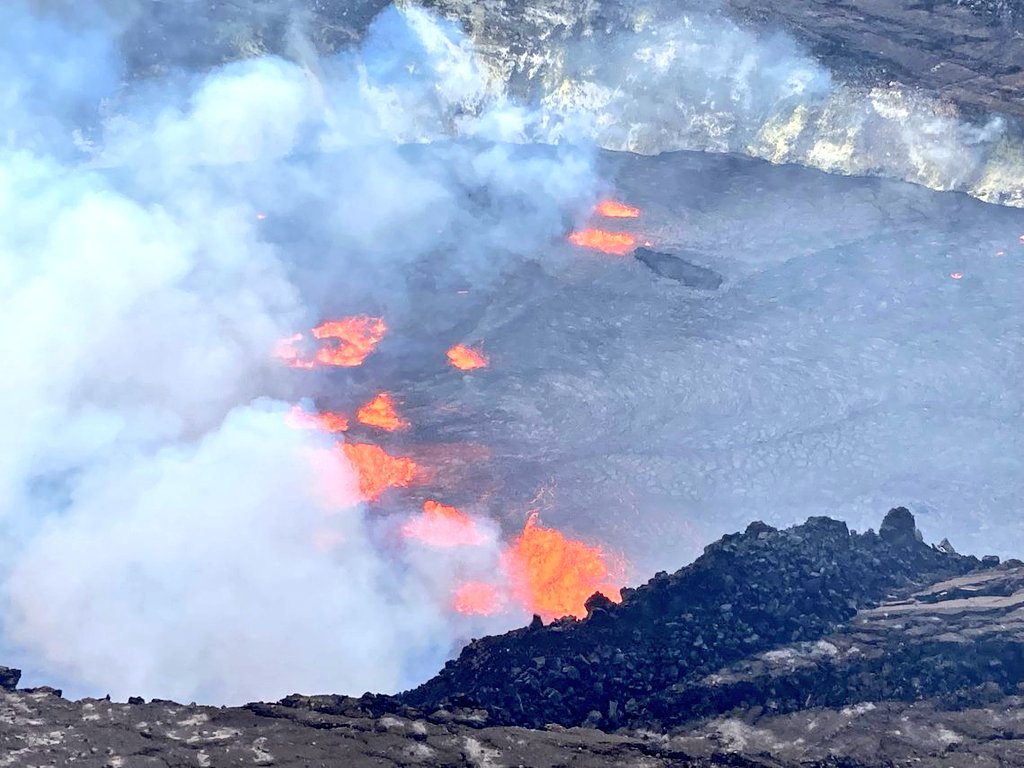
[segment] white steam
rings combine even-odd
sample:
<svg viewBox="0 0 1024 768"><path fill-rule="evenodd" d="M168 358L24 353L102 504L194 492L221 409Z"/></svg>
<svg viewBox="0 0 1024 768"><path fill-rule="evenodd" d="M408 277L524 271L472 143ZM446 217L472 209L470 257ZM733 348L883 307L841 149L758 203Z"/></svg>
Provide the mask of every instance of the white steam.
<svg viewBox="0 0 1024 768"><path fill-rule="evenodd" d="M976 124L962 117L953 105L895 84L868 88L843 83L786 35L754 32L716 13L718 5L667 4L654 0L627 4L625 17L610 23L581 6L563 9L557 25L577 32L561 37L525 33L513 45L504 26L515 23L496 14L468 15L474 38L484 47L494 89L525 93L542 105L545 118L536 124L534 136L546 140L585 131L603 148L649 154L678 150L702 150L743 153L778 163L796 163L836 173L881 175L944 190L960 190L990 202L1024 206L1024 151L1001 117Z"/></svg>
<svg viewBox="0 0 1024 768"><path fill-rule="evenodd" d="M43 16L18 1L0 8L0 289L0 352L7 364L0 380L0 574L4 578L0 644L4 659L27 666L28 679L64 684L72 692L238 701L304 691L392 690L415 682L437 668L454 644L487 625L451 618L452 592L460 580L490 575L498 559L497 544L441 554L403 543L381 519L350 501L352 477L341 461L309 461L332 442L287 428L282 417L287 405L264 396L294 386L269 356L275 341L359 300L399 318L407 309L406 272L428 256L467 280L490 280L508 262L560 233L562 212L587 201L594 181L587 157L564 150L530 157L488 142L450 146L440 159L399 149L394 142L437 138L458 121L478 135L488 124L507 124L493 109L468 117L457 105L480 96L481 78L452 30L418 11L386 11L359 50L302 66L272 57L249 60L201 74L118 87L116 26L89 6ZM475 213L468 210L469 194L482 186L492 195ZM497 249L498 239L514 229L516 244Z"/></svg>

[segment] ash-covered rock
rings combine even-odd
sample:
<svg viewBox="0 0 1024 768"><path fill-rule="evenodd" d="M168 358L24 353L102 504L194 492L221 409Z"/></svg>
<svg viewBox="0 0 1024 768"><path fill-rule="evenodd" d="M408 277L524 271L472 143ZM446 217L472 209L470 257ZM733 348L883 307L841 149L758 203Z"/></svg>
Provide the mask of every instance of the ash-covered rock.
<svg viewBox="0 0 1024 768"><path fill-rule="evenodd" d="M453 716L426 718L411 712L379 714L366 709L365 701L340 697L311 697L303 707L297 701L226 708L153 701L147 704L129 704L93 699L69 701L46 695L18 692L0 692L0 766L83 766L87 768L162 766L246 766L378 768L418 766L528 766L532 768L642 766L650 768L731 766L735 768L767 768L778 763L740 757L700 741L700 756L692 756L667 739L633 734L609 734L591 730L552 729L534 732L516 728L483 727L480 722L466 723Z"/></svg>
<svg viewBox="0 0 1024 768"><path fill-rule="evenodd" d="M880 533L852 534L844 523L823 517L810 518L804 525L780 531L758 522L709 546L696 562L672 575L662 573L637 590L623 590L621 605L595 599L586 620L563 619L543 628L534 626L472 643L434 679L400 697L401 702L421 708L456 707L485 709L492 722L538 727L548 723L605 728L673 726L709 713L745 704L745 691L708 701L694 694L702 679L739 660L786 644L816 641L854 617L858 610L919 586L966 574L982 566L976 558L946 553L920 542L909 511L898 507L885 516Z"/></svg>

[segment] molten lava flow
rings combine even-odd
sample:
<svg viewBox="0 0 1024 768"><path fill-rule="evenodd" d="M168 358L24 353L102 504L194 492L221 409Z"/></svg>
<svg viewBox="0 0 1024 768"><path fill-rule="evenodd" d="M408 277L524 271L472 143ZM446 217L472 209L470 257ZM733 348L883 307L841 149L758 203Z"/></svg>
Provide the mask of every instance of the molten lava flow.
<svg viewBox="0 0 1024 768"><path fill-rule="evenodd" d="M322 348L317 352L316 360L323 365L350 367L361 365L385 335L387 328L382 319L366 316L353 316L338 320L325 322L313 329L313 335L317 340L334 339L339 341L338 346L331 348Z"/></svg>
<svg viewBox="0 0 1024 768"><path fill-rule="evenodd" d="M618 589L612 582L612 574L601 550L567 538L557 530L540 527L537 523L537 514L532 513L522 532L506 553L506 564L511 575L517 597L530 609L546 618L556 618L569 615L579 618L586 614L584 603L595 592L601 592L614 602L622 601Z"/></svg>
<svg viewBox="0 0 1024 768"><path fill-rule="evenodd" d="M283 361L288 367L307 369L314 367L315 361L302 359L297 345L303 340L303 334L294 334L293 336L279 340L275 346L273 354L277 358Z"/></svg>
<svg viewBox="0 0 1024 768"><path fill-rule="evenodd" d="M355 468L359 479L359 491L362 498L368 501L376 500L388 487L408 487L416 477L418 467L412 459L405 457L393 457L377 446L367 444L345 443L340 446L345 455Z"/></svg>
<svg viewBox="0 0 1024 768"><path fill-rule="evenodd" d="M409 521L402 529L403 536L416 539L430 545L438 547L475 546L485 542L486 538L477 527L474 521L455 507L445 505L433 500L426 500L423 506L423 513Z"/></svg>
<svg viewBox="0 0 1024 768"><path fill-rule="evenodd" d="M574 232L569 235L569 241L573 244L578 246L597 250L606 253L618 255L626 255L635 247L636 239L632 234L621 232L611 232L594 228L589 228Z"/></svg>
<svg viewBox="0 0 1024 768"><path fill-rule="evenodd" d="M640 209L615 200L603 200L595 208L595 212L600 215L609 218L638 218L641 212Z"/></svg>
<svg viewBox="0 0 1024 768"><path fill-rule="evenodd" d="M286 417L288 425L296 429L310 429L321 430L332 433L346 432L349 427L349 420L345 415L328 411L317 413L308 413L298 406L294 406Z"/></svg>
<svg viewBox="0 0 1024 768"><path fill-rule="evenodd" d="M389 431L395 431L409 426L408 422L400 418L397 413L391 396L386 393L380 393L357 411L357 418L360 423Z"/></svg>
<svg viewBox="0 0 1024 768"><path fill-rule="evenodd" d="M454 597L453 606L457 612L465 614L491 615L499 611L501 605L500 594L495 586L482 582L466 582L457 589Z"/></svg>
<svg viewBox="0 0 1024 768"><path fill-rule="evenodd" d="M460 370L467 371L487 367L489 363L488 359L482 352L461 344L459 344L450 348L447 353L447 357L451 365Z"/></svg>

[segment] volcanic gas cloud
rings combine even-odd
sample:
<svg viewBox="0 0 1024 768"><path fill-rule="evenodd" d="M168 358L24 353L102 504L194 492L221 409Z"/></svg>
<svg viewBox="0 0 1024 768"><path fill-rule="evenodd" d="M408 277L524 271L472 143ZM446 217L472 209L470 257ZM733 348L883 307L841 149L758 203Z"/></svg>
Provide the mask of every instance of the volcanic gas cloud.
<svg viewBox="0 0 1024 768"><path fill-rule="evenodd" d="M0 410L9 444L0 451L0 646L17 654L29 677L61 680L70 695L154 696L225 703L277 698L295 690L392 691L418 683L467 637L512 626L534 611L582 613L587 585L564 568L579 597L555 603L519 585L535 563L510 556L528 510L433 475L438 437L426 422L383 353L427 301L421 276L477 294L564 236L564 217L590 203L600 183L589 148L509 145L506 108L521 118L521 106L496 103L471 43L453 26L414 4L389 4L355 42L320 61L299 19L286 29L296 57L256 56L202 14L182 11L189 40L150 8L158 3L0 3L0 75L11 94L0 114L0 306L8 367ZM427 369L454 393L502 373L478 341L448 330L428 357L403 370ZM126 62L150 60L124 32L138 18L151 22L169 66L132 69ZM488 447L477 437L442 447L465 462L488 461ZM197 64L194 41L230 41Z"/></svg>

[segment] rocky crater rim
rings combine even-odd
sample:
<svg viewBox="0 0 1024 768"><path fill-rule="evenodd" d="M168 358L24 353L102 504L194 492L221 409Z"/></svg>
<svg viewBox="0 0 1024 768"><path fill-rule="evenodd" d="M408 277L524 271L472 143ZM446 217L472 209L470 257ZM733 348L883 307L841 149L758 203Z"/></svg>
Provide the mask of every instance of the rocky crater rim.
<svg viewBox="0 0 1024 768"><path fill-rule="evenodd" d="M945 539L938 545L925 545L909 509L896 506L885 515L877 532L852 532L843 521L821 516L782 530L757 521L708 545L698 559L672 574L660 571L642 586L622 588L620 604L597 592L586 601L587 616L578 620L568 616L546 624L536 615L528 626L473 641L434 678L397 696L367 693L358 699L340 695L291 695L274 704L253 703L246 707L266 715L278 707L367 716L393 712L466 725L500 724L540 727L549 723L606 728L672 724L666 708L682 692L701 686L734 661L798 653L773 649L815 642L829 633L879 617L913 612L925 605L948 613L982 606L976 598L986 598L986 608L1024 608L1024 561L959 555ZM62 697L62 691L50 687L18 688L22 671L0 665L0 691ZM142 705L143 697L129 697L128 704ZM705 710L690 703L689 715ZM508 692L519 704L509 708ZM542 677L553 685L540 688Z"/></svg>

